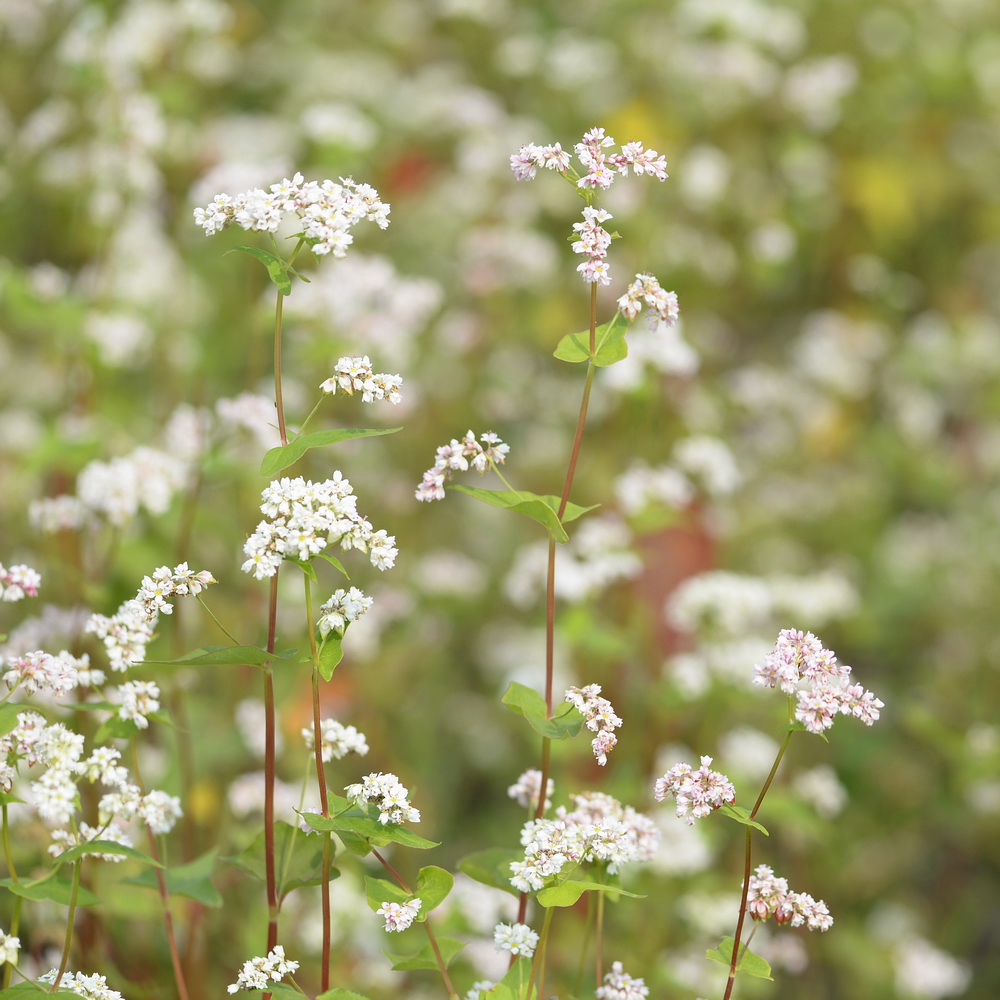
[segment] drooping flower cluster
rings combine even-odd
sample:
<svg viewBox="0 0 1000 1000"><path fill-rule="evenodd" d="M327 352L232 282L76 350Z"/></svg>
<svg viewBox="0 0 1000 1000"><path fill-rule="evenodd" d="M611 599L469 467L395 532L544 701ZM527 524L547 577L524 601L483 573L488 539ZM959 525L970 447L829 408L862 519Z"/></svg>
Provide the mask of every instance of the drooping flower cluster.
<svg viewBox="0 0 1000 1000"><path fill-rule="evenodd" d="M174 606L168 602L168 598L187 595L196 596L209 585L217 582L211 573L206 570L195 572L184 562L172 569L166 566L158 567L151 576L144 576L136 597L148 620L153 620L159 613L171 614Z"/></svg>
<svg viewBox="0 0 1000 1000"><path fill-rule="evenodd" d="M506 951L515 956L531 958L539 941L539 935L526 924L518 923L511 924L501 923L494 928L494 944L498 951Z"/></svg>
<svg viewBox="0 0 1000 1000"><path fill-rule="evenodd" d="M820 640L810 632L785 629L780 632L775 647L762 664L755 665L753 683L760 686L777 687L788 694L795 693L797 702L795 717L809 732L820 733L832 726L838 714L851 715L870 726L879 719L884 703L861 685L850 683L851 667L839 663L835 654L822 646Z"/></svg>
<svg viewBox="0 0 1000 1000"><path fill-rule="evenodd" d="M362 402L372 402L380 400L387 400L394 405L400 403L402 398L398 391L402 384L402 376L383 373L374 374L369 356L357 357L345 357L340 358L334 368L334 375L322 382L319 387L326 394L334 394L338 388L347 395L352 395L356 392L362 392Z"/></svg>
<svg viewBox="0 0 1000 1000"><path fill-rule="evenodd" d="M523 807L533 810L537 809L541 782L541 771L533 768L527 770L519 776L516 783L508 787L507 792L508 796L514 799ZM544 812L551 808L552 803L550 798L554 791L554 780L548 777L547 782Z"/></svg>
<svg viewBox="0 0 1000 1000"><path fill-rule="evenodd" d="M39 649L16 657L8 658L5 665L4 681L11 690L18 688L30 695L42 691L58 696L64 695L75 689L79 682L77 667L79 661L65 650L54 656ZM4 658L0 657L0 664L4 663Z"/></svg>
<svg viewBox="0 0 1000 1000"><path fill-rule="evenodd" d="M586 728L598 734L592 741L592 749L599 765L606 765L607 753L615 747L617 740L613 730L622 725L622 719L615 714L613 707L608 700L600 696L601 685L591 684L583 688L571 687L566 691L564 700L571 703L585 718Z"/></svg>
<svg viewBox="0 0 1000 1000"><path fill-rule="evenodd" d="M598 988L595 993L596 1000L644 1000L649 994L649 990L646 986L643 978L634 978L623 971L623 966L621 962L615 961L610 972L606 973L604 977L604 985Z"/></svg>
<svg viewBox="0 0 1000 1000"><path fill-rule="evenodd" d="M362 220L374 221L381 230L388 227L390 206L380 200L378 192L369 185L356 183L352 178L342 178L339 184L330 180L305 182L302 173L296 173L292 179L271 185L269 191L256 188L238 195L218 194L207 207L194 209L195 224L205 229L206 235L213 235L235 223L244 230L276 233L286 213L294 213L302 222L302 234L316 256L329 254L342 259L353 240L350 230Z"/></svg>
<svg viewBox="0 0 1000 1000"><path fill-rule="evenodd" d="M662 801L669 795L676 800L678 817L684 818L689 825L693 825L695 819L705 817L725 804L732 804L735 800L735 788L725 775L709 768L714 758L707 756L701 756L701 767L695 770L688 763L679 763L656 780L654 793L656 801Z"/></svg>
<svg viewBox="0 0 1000 1000"><path fill-rule="evenodd" d="M627 176L630 166L636 175L650 174L662 182L667 178L665 158L654 150L646 150L641 143L631 142L624 145L619 153L605 153L608 148L615 145L614 139L605 135L604 129L596 127L586 133L581 141L573 148L583 168L582 175L571 166L569 153L558 144L543 146L528 144L511 156L510 161L516 180L532 179L539 167L557 171L582 190L592 193L598 190L607 191L618 175ZM612 217L608 211L588 205L583 211L583 222L573 225L577 237L573 243L573 251L586 259L577 268L586 282L608 284L610 279L606 255L613 237L602 225Z"/></svg>
<svg viewBox="0 0 1000 1000"><path fill-rule="evenodd" d="M243 547L247 558L242 567L244 572L251 573L259 580L273 576L284 558L307 561L325 548L332 541L338 541L343 549L355 548L368 552L371 563L380 570L391 568L397 555L394 536L389 536L383 528L374 532L371 523L357 512L357 500L350 482L337 471L332 478L322 483L313 483L300 477L271 482L262 492L261 510L270 520L261 521Z"/></svg>
<svg viewBox="0 0 1000 1000"><path fill-rule="evenodd" d="M352 587L348 590L338 589L321 607L321 616L316 624L322 636L326 636L332 631L342 637L349 624L359 619L373 604L373 599L366 596L359 588Z"/></svg>
<svg viewBox="0 0 1000 1000"><path fill-rule="evenodd" d="M747 899L747 909L754 920L763 921L773 915L778 924L788 923L795 927L805 924L809 930L827 931L834 922L824 901L814 899L809 894L789 892L787 879L776 877L769 866L759 864L750 878Z"/></svg>
<svg viewBox="0 0 1000 1000"><path fill-rule="evenodd" d="M283 946L277 945L264 957L255 957L245 962L238 976L237 982L227 987L229 993L233 994L243 989L256 990L265 990L270 982L280 982L283 976L294 973L299 967L299 962L286 960Z"/></svg>
<svg viewBox="0 0 1000 1000"><path fill-rule="evenodd" d="M0 602L15 602L27 597L36 597L41 583L41 575L35 570L24 564L18 564L7 568L0 562Z"/></svg>
<svg viewBox="0 0 1000 1000"><path fill-rule="evenodd" d="M650 325L656 325L659 321L673 327L679 316L679 305L676 293L664 290L655 276L648 273L639 273L628 287L625 293L617 301L618 307L628 320L634 320L641 310L643 302L650 308Z"/></svg>
<svg viewBox="0 0 1000 1000"><path fill-rule="evenodd" d="M341 759L351 752L366 756L369 749L365 736L352 725L346 727L332 718L322 719L320 724L321 738L321 752L323 761L328 762L334 759ZM315 748L313 728L302 728L301 733L307 747L312 752Z"/></svg>
<svg viewBox="0 0 1000 1000"><path fill-rule="evenodd" d="M383 902L375 912L379 915L383 915L385 920L385 931L390 932L401 932L410 927L420 910L422 903L421 898L414 898L401 904L394 902Z"/></svg>
<svg viewBox="0 0 1000 1000"><path fill-rule="evenodd" d="M509 446L501 441L494 432L484 432L478 440L470 429L461 441L454 439L448 444L437 448L434 466L423 474L423 478L415 493L416 499L422 501L443 500L445 495L444 485L451 477L452 470L466 471L471 467L481 475L485 473L492 463L498 466L503 464L509 451Z"/></svg>
<svg viewBox="0 0 1000 1000"><path fill-rule="evenodd" d="M535 891L544 887L548 878L559 873L567 863L594 862L607 864L608 870L614 874L625 862L650 860L655 854L659 836L657 828L650 818L602 793L593 792L574 796L575 807L572 811L560 806L554 819L531 820L522 827L521 842L525 849L525 860L511 863L511 884L521 892Z"/></svg>
<svg viewBox="0 0 1000 1000"><path fill-rule="evenodd" d="M67 990L78 994L90 1000L123 1000L122 994L107 987L106 977L95 973L91 974L65 972L59 980L59 991ZM54 968L38 977L38 982L51 986L55 983L58 975L58 970Z"/></svg>
<svg viewBox="0 0 1000 1000"><path fill-rule="evenodd" d="M144 659L147 644L151 641L156 622L149 620L139 602L133 599L123 603L112 617L94 614L85 622L84 631L98 636L104 643L111 667L115 671L125 672L132 663Z"/></svg>
<svg viewBox="0 0 1000 1000"><path fill-rule="evenodd" d="M379 822L383 824L391 823L420 822L420 812L407 801L409 792L399 781L396 775L389 773L373 773L364 777L361 783L353 784L346 787L347 798L356 805L364 807L372 805L380 811Z"/></svg>

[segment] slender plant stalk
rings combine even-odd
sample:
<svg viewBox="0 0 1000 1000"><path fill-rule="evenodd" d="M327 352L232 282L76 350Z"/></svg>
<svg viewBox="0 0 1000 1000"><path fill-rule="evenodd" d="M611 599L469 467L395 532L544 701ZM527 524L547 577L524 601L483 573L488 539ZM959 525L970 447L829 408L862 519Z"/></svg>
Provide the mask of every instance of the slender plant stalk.
<svg viewBox="0 0 1000 1000"><path fill-rule="evenodd" d="M424 928L435 956L445 986L451 1000L457 1000L458 995L448 973L446 964L441 953L428 916L421 922ZM405 892L412 894L413 890L389 862L373 847L371 852L396 881Z"/></svg>
<svg viewBox="0 0 1000 1000"><path fill-rule="evenodd" d="M311 582L309 575L303 574L307 623L313 667L312 672L312 704L315 760L322 816L329 819L329 803L322 749L319 658L315 634L315 626L312 607ZM329 989L329 982L332 934L331 928L330 878L331 856L331 832L325 831L323 835L322 872L322 938L321 983L322 991Z"/></svg>
<svg viewBox="0 0 1000 1000"><path fill-rule="evenodd" d="M546 909L538 946L536 950L526 993L526 997L530 1000L534 983L538 979L538 996L542 995L544 984L544 970L545 966L548 936L554 911L553 906Z"/></svg>
<svg viewBox="0 0 1000 1000"><path fill-rule="evenodd" d="M741 955L740 942L746 915L749 886L752 864L752 828L747 824L745 838L744 879L738 919L734 936L733 952L723 1000L730 1000ZM793 730L788 730L778 751L775 759L752 810L749 815L750 820L754 819L776 775L780 763L789 744Z"/></svg>
<svg viewBox="0 0 1000 1000"><path fill-rule="evenodd" d="M19 881L14 861L9 838L9 829L7 803L3 802L2 807L2 839L4 855L11 880L15 883ZM17 936L18 931L22 897L16 895L9 933L12 936ZM11 963L5 963L2 978L2 988L6 989L10 984L12 969Z"/></svg>
<svg viewBox="0 0 1000 1000"><path fill-rule="evenodd" d="M49 992L56 992L68 966L73 936L74 922L79 889L82 858L78 858L73 865L73 875L63 950L60 965L55 979Z"/></svg>
<svg viewBox="0 0 1000 1000"><path fill-rule="evenodd" d="M270 661L263 666L265 714L265 792L264 815L265 850L265 875L268 910L268 953L278 944L278 904L275 865L274 804L275 772L275 702L272 665ZM271 579L267 649L270 654L275 651L278 574L277 570Z"/></svg>

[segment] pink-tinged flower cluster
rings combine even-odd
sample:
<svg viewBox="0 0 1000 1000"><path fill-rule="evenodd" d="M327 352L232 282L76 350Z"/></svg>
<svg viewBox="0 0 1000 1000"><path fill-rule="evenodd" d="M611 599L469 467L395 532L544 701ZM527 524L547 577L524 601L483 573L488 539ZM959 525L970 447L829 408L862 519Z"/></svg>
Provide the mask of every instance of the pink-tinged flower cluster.
<svg viewBox="0 0 1000 1000"><path fill-rule="evenodd" d="M3 678L9 689L19 688L29 695L42 691L58 696L65 695L74 689L79 683L77 665L79 661L67 652L62 652L56 657L39 649L16 657L7 658Z"/></svg>
<svg viewBox="0 0 1000 1000"><path fill-rule="evenodd" d="M608 700L600 696L601 685L591 684L583 688L571 687L565 692L564 700L572 704L585 718L585 724L588 729L598 734L592 741L592 749L599 765L606 765L607 755L618 742L613 730L622 726L622 719L615 714L613 707Z"/></svg>
<svg viewBox="0 0 1000 1000"><path fill-rule="evenodd" d="M168 598L188 595L196 596L209 585L217 582L211 573L206 570L195 572L185 562L171 569L165 565L156 569L151 576L144 577L136 597L148 620L154 620L159 613L171 614L174 606L168 602Z"/></svg>
<svg viewBox="0 0 1000 1000"><path fill-rule="evenodd" d="M385 931L390 932L401 932L410 927L422 907L422 899L414 898L401 904L394 902L383 902L375 912L379 915L383 915L385 920Z"/></svg>
<svg viewBox="0 0 1000 1000"><path fill-rule="evenodd" d="M194 209L195 224L205 229L206 235L213 235L235 223L245 230L259 232L276 232L286 214L296 214L302 223L302 234L316 256L329 254L342 259L353 240L350 230L362 220L374 221L381 230L388 227L390 206L380 201L378 191L366 184L359 184L349 178L342 178L339 184L330 180L305 182L302 173L296 173L292 179L271 185L269 191L256 188L238 195L218 194L207 207Z"/></svg>
<svg viewBox="0 0 1000 1000"><path fill-rule="evenodd" d="M265 990L270 982L280 982L283 976L294 973L299 967L299 962L286 960L283 946L278 945L264 957L256 957L244 963L239 973L237 982L228 986L228 992L232 994L244 989L251 990Z"/></svg>
<svg viewBox="0 0 1000 1000"><path fill-rule="evenodd" d="M583 169L580 173L571 166L569 153L558 144L543 146L528 144L511 156L511 166L517 180L533 179L538 168L554 170L566 177L591 200L594 192L607 190L618 176L627 176L630 167L636 175L650 174L662 182L667 178L665 158L654 150L646 150L641 143L631 142L624 145L618 153L605 152L616 143L603 129L595 127L586 133L581 141L573 148ZM610 280L607 252L613 237L602 225L613 217L605 210L588 205L583 211L583 221L573 225L576 236L572 250L586 259L576 268L587 282L607 285Z"/></svg>
<svg viewBox="0 0 1000 1000"><path fill-rule="evenodd" d="M654 275L646 273L636 274L634 281L628 287L625 294L617 300L618 307L627 319L634 320L641 310L643 302L649 307L651 324L662 322L672 327L679 317L678 299L675 292L668 292L663 289Z"/></svg>
<svg viewBox="0 0 1000 1000"><path fill-rule="evenodd" d="M679 763L656 780L654 793L656 801L663 801L668 795L676 800L678 817L684 818L689 825L693 825L695 819L705 817L725 804L732 804L735 800L735 787L724 774L709 769L714 758L702 755L700 768L692 769L688 763Z"/></svg>
<svg viewBox="0 0 1000 1000"><path fill-rule="evenodd" d="M835 654L822 646L820 640L810 632L787 629L780 632L775 647L762 664L755 665L753 683L760 686L777 687L789 694L795 693L797 702L795 717L809 732L820 733L832 726L838 714L851 715L869 726L879 719L884 703L861 685L851 683L851 667L839 663Z"/></svg>
<svg viewBox="0 0 1000 1000"><path fill-rule="evenodd" d="M446 482L450 479L453 471L466 471L471 467L481 475L487 471L491 463L498 466L503 464L509 451L509 446L501 441L493 431L482 433L478 441L470 429L461 441L455 439L437 449L434 466L423 474L423 478L415 493L416 499L427 502L444 499Z"/></svg>
<svg viewBox="0 0 1000 1000"><path fill-rule="evenodd" d="M796 927L805 924L809 930L827 931L834 922L824 901L815 899L806 893L789 892L787 880L774 875L773 871L768 865L758 865L750 879L747 898L747 909L754 920L763 921L773 915L778 924L788 923Z"/></svg>
<svg viewBox="0 0 1000 1000"><path fill-rule="evenodd" d="M319 385L324 394L334 394L338 388L347 395L352 395L356 392L362 392L362 402L386 400L395 405L402 401L398 390L402 384L401 376L382 373L374 374L369 356L357 357L344 356L340 358L334 368L334 374Z"/></svg>
<svg viewBox="0 0 1000 1000"><path fill-rule="evenodd" d="M592 862L606 864L609 872L614 873L627 862L650 860L656 853L659 835L658 829L650 818L602 793L591 792L574 796L575 809L559 807L556 818L531 820L522 827L521 842L525 849L524 861L511 862L511 884L521 892L536 891L544 887L550 877L556 875L569 863Z"/></svg>
<svg viewBox="0 0 1000 1000"><path fill-rule="evenodd" d="M584 134L582 141L574 146L574 150L585 171L582 176L572 170L569 151L564 151L559 143L541 146L532 143L521 147L510 159L512 169L517 180L533 179L538 168L554 170L570 177L579 188L608 190L618 175L627 176L630 166L636 175L648 174L663 182L667 177L665 157L652 150L646 150L640 142L627 142L618 154L609 154L604 151L615 145L615 139L606 135L604 128L596 127Z"/></svg>
<svg viewBox="0 0 1000 1000"><path fill-rule="evenodd" d="M527 770L519 776L516 783L508 787L507 791L508 797L515 799L521 807L529 808L533 811L537 809L541 782L541 771L533 768ZM548 777L547 781L544 811L548 810L552 804L551 799L554 789L554 780Z"/></svg>
<svg viewBox="0 0 1000 1000"><path fill-rule="evenodd" d="M420 822L420 812L407 801L409 792L400 782L396 775L389 773L373 773L364 777L360 783L350 785L345 788L347 797L351 802L363 808L372 805L380 811L379 822L383 824L391 823Z"/></svg>
<svg viewBox="0 0 1000 1000"><path fill-rule="evenodd" d="M241 569L260 580L275 575L283 558L307 562L333 541L338 541L343 549L355 548L369 553L370 562L380 570L392 568L396 557L395 536L388 535L384 529L376 530L357 510L357 499L349 482L338 470L327 482L315 483L301 478L273 481L262 492L261 510L269 520L262 521L244 545L245 561Z"/></svg>
<svg viewBox="0 0 1000 1000"><path fill-rule="evenodd" d="M617 961L612 964L612 970L604 976L604 985L598 988L595 993L596 1000L644 1000L649 994L649 990L646 986L643 978L634 978L623 971L623 964Z"/></svg>
<svg viewBox="0 0 1000 1000"><path fill-rule="evenodd" d="M0 562L0 602L15 602L27 597L36 597L41 583L41 575L35 570L24 564L18 564L7 568Z"/></svg>

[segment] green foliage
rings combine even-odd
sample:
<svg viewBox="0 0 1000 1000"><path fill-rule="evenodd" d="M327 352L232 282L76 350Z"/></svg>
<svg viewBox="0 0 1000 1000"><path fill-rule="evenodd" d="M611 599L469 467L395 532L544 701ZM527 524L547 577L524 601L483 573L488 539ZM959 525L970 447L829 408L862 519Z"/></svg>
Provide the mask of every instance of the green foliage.
<svg viewBox="0 0 1000 1000"><path fill-rule="evenodd" d="M451 489L464 493L491 506L512 510L524 515L540 523L557 542L567 543L569 537L564 528L563 524L574 520L591 510L596 509L597 505L583 507L568 502L561 519L557 516L561 498L554 496L540 496L522 491L493 491L462 485L453 485Z"/></svg>
<svg viewBox="0 0 1000 1000"><path fill-rule="evenodd" d="M394 970L401 971L434 970L438 969L438 961L431 945L428 941L417 953L410 955L403 955L385 950L384 953L391 963ZM437 941L446 969L454 959L465 946L465 942L447 937L437 938Z"/></svg>
<svg viewBox="0 0 1000 1000"><path fill-rule="evenodd" d="M223 906L223 899L210 878L214 870L217 851L213 849L192 861L187 863L170 867L165 873L165 878L168 896L182 896L196 901L205 907L216 908ZM158 890L159 886L155 873L147 871L125 880L129 884L136 885Z"/></svg>
<svg viewBox="0 0 1000 1000"><path fill-rule="evenodd" d="M503 703L515 713L525 718L533 730L544 737L555 740L565 740L576 736L583 727L583 718L570 703L561 703L551 718L548 717L545 700L537 692L517 682L512 681L502 699Z"/></svg>
<svg viewBox="0 0 1000 1000"><path fill-rule="evenodd" d="M742 945L737 972L753 977L772 980L770 964ZM735 942L732 937L724 937L717 948L706 951L706 958L730 968Z"/></svg>
<svg viewBox="0 0 1000 1000"><path fill-rule="evenodd" d="M619 311L612 320L597 327L595 331L595 339L596 353L592 356L590 350L590 330L563 336L554 352L556 358L572 363L578 363L592 360L596 367L607 367L625 359L628 353L625 335L631 322Z"/></svg>
<svg viewBox="0 0 1000 1000"><path fill-rule="evenodd" d="M262 461L260 470L262 475L271 479L298 461L311 449L337 443L374 436L393 434L399 431L402 427L372 429L352 428L336 428L313 432L296 437L286 445L273 448L266 453Z"/></svg>
<svg viewBox="0 0 1000 1000"><path fill-rule="evenodd" d="M275 857L281 860L277 870L279 900L296 888L319 885L322 880L322 842L302 830L280 821L275 824ZM266 882L266 837L262 831L247 848L239 854L220 858L249 875L262 884ZM331 869L331 878L337 878L340 873L336 869Z"/></svg>

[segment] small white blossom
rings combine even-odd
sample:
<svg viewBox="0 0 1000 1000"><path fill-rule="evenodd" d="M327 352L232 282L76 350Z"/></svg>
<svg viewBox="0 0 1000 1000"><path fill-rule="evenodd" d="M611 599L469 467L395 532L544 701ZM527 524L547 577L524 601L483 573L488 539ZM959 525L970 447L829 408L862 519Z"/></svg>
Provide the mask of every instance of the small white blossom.
<svg viewBox="0 0 1000 1000"><path fill-rule="evenodd" d="M422 905L422 901L418 898L414 898L402 904L394 902L383 902L376 911L377 915L383 915L385 920L385 930L389 932L401 932L411 926Z"/></svg>
<svg viewBox="0 0 1000 1000"><path fill-rule="evenodd" d="M383 824L390 823L420 822L420 812L408 803L408 791L393 773L371 773L364 777L361 783L346 786L347 798L356 805L363 807L370 805L380 809L379 822Z"/></svg>
<svg viewBox="0 0 1000 1000"><path fill-rule="evenodd" d="M510 952L514 956L532 957L539 940L539 935L527 925L519 923L510 924L500 923L494 929L494 943L497 950Z"/></svg>
<svg viewBox="0 0 1000 1000"><path fill-rule="evenodd" d="M325 763L333 759L341 759L347 754L352 752L362 755L367 754L369 749L365 736L353 726L344 726L335 719L321 719L322 758ZM312 752L315 748L314 732L311 727L302 729L301 733L307 747Z"/></svg>
<svg viewBox="0 0 1000 1000"><path fill-rule="evenodd" d="M256 990L265 990L269 982L280 982L283 976L294 973L299 967L299 963L285 959L283 946L278 945L264 957L255 957L245 962L238 976L237 982L226 987L231 995L243 989Z"/></svg>

